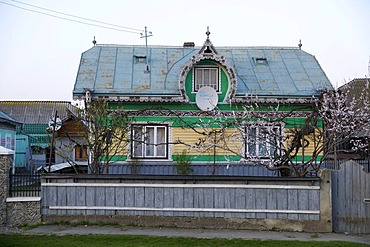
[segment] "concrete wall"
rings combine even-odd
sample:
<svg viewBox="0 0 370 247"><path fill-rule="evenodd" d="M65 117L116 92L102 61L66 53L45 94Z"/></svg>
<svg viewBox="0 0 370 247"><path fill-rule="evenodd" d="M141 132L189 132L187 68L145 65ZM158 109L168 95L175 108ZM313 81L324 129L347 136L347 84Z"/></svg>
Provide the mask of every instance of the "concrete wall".
<svg viewBox="0 0 370 247"><path fill-rule="evenodd" d="M30 225L35 224L41 222L40 197L14 197L12 198L8 197L9 187L9 181L10 169L13 163L13 153L0 153L0 216L0 225L7 227L12 227L24 225Z"/></svg>
<svg viewBox="0 0 370 247"><path fill-rule="evenodd" d="M23 197L21 198L8 198L7 201L7 226L13 227L25 225L34 225L41 222L41 217L40 198L33 198Z"/></svg>
<svg viewBox="0 0 370 247"><path fill-rule="evenodd" d="M170 227L217 228L302 231L313 232L332 232L331 211L331 175L329 171L324 171L320 179L316 178L297 179L289 178L223 177L168 177L152 176L148 177L122 176L96 176L82 175L56 176L48 175L43 178L42 187L42 209L43 221L47 222L60 221L78 221L119 223L124 224L133 224L143 226L165 226Z"/></svg>
<svg viewBox="0 0 370 247"><path fill-rule="evenodd" d="M0 152L0 224L2 225L6 225L7 220L6 211L6 200L8 193L8 184L9 186L8 179L8 171L10 164L13 155L11 154L1 154Z"/></svg>

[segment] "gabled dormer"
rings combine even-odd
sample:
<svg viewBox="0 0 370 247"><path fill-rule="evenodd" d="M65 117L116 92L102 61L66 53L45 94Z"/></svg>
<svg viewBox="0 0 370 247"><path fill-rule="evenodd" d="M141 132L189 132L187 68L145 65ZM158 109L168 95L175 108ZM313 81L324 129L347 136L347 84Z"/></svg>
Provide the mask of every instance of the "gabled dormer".
<svg viewBox="0 0 370 247"><path fill-rule="evenodd" d="M190 60L185 64L179 78L179 89L182 96L187 102L195 102L196 93L203 87L212 87L218 95L218 102L228 102L235 96L237 81L234 68L228 63L223 55L219 54L209 38L210 33L208 29L206 33L207 37L206 40L198 52L192 56Z"/></svg>

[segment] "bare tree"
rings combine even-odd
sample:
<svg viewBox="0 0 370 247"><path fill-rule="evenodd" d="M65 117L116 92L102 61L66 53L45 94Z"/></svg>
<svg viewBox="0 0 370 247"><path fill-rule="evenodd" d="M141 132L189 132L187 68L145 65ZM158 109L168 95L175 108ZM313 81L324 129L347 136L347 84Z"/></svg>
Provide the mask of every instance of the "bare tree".
<svg viewBox="0 0 370 247"><path fill-rule="evenodd" d="M109 172L108 168L113 159L120 155L126 154L128 147L130 135L130 123L132 122L132 118L128 116L128 114L123 111L113 111L109 110L108 103L104 101L95 101L87 104L85 108L80 114L81 124L83 131L84 139L90 156L88 163L91 173L96 174Z"/></svg>
<svg viewBox="0 0 370 247"><path fill-rule="evenodd" d="M355 134L357 130L369 128L369 112L370 107L369 100L370 91L368 83L359 99L349 97L349 92L336 90L322 93L320 97L307 100L304 105L290 106L277 102L260 103L257 98L250 98L248 104L244 104L240 111L226 111L216 108L212 111L203 113L198 122L189 122L178 112L171 113L178 116L177 121L184 128L191 129L200 136L196 143L190 143L177 139L175 143L184 145L200 153L209 153L218 150L222 150L232 155L240 156L241 161L254 163L265 167L271 170L278 170L282 176L304 176L310 173L317 173L325 160L337 152L336 148L342 143L349 141ZM355 148L361 148L360 143L354 143ZM356 104L357 100L361 100L361 108Z"/></svg>
<svg viewBox="0 0 370 247"><path fill-rule="evenodd" d="M191 142L174 137L173 144L180 144L195 152L202 154L220 154L222 150L227 161L229 156L239 156L241 161L263 166L270 170L278 170L282 176L296 176L300 177L318 173L324 161L336 155L340 144L351 141L359 130L369 130L370 97L369 82L359 96L350 95L347 90L337 90L322 92L320 97L305 99L297 104L284 100L273 100L265 101L256 97L249 97L227 110L216 108L209 112L172 110L155 107L150 109L132 110L110 110L107 102L101 101L89 103L81 116L81 121L84 131L84 135L90 155L89 164L91 173L108 172L108 166L114 157L127 152L130 141L130 126L135 116L166 116L167 122L171 119L174 124L188 130L192 130L198 137L197 141ZM366 148L363 142L354 141L352 146L356 149ZM199 117L197 121L193 121L195 117ZM188 117L193 117L190 122Z"/></svg>
<svg viewBox="0 0 370 247"><path fill-rule="evenodd" d="M331 155L334 156L334 161L336 161L338 152L349 151L340 149L342 148L344 143L352 143L352 151L357 151L361 150L365 151L369 148L370 114L370 83L369 79L366 79L366 83L360 88L354 88L349 84L337 90L323 93L321 101L320 100L319 114L324 123L325 129L325 139L324 143L326 149L324 153L324 159Z"/></svg>

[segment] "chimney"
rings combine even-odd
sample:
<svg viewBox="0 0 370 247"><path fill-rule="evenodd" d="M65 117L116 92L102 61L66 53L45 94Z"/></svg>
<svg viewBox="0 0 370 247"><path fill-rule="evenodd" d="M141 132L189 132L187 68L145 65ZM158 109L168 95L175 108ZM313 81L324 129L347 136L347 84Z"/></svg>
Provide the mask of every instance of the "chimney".
<svg viewBox="0 0 370 247"><path fill-rule="evenodd" d="M188 48L194 48L195 47L195 43L193 42L184 42L183 47Z"/></svg>

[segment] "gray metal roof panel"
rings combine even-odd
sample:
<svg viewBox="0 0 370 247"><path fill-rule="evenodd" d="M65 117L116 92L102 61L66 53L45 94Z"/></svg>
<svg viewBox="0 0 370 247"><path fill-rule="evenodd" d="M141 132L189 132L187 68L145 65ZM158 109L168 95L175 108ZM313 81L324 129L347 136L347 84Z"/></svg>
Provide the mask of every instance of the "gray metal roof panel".
<svg viewBox="0 0 370 247"><path fill-rule="evenodd" d="M179 95L179 78L184 66L200 48L168 47L148 47L148 51L144 46L101 46L93 47L82 54L74 89L74 95L83 95L86 89L90 89L95 93L101 95ZM319 90L332 87L328 79L316 59L311 55L297 48L225 47L216 48L217 52L224 56L226 60L235 70L237 77L237 95L253 94L258 95L274 95L287 96L302 95L311 96ZM146 63L136 59L145 57L147 52L150 72L146 72ZM266 64L256 64L256 58L266 58Z"/></svg>
<svg viewBox="0 0 370 247"><path fill-rule="evenodd" d="M2 111L13 118L15 120L20 123L29 124L48 124L49 120L57 110L60 118L63 119L67 117L69 113L69 110L73 112L75 107L69 102L59 101L0 101L0 111Z"/></svg>
<svg viewBox="0 0 370 247"><path fill-rule="evenodd" d="M18 122L7 114L1 111L0 112L0 122L4 121L12 124L16 125Z"/></svg>

